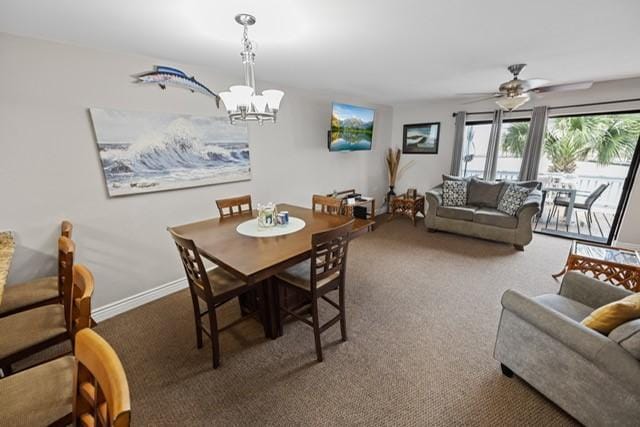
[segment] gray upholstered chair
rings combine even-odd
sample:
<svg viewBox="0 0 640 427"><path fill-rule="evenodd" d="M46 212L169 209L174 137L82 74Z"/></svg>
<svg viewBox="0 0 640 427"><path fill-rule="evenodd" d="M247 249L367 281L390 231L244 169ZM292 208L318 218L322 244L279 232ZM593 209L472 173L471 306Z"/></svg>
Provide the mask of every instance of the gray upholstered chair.
<svg viewBox="0 0 640 427"><path fill-rule="evenodd" d="M582 201L576 201L574 204L574 209L580 209L586 211L586 221L590 231L593 220L592 208L594 204L602 195L609 185L609 183L602 183ZM547 227L549 222L549 221L556 213L559 207L564 207L566 210L570 204L569 197L559 194L554 200L553 208L547 220Z"/></svg>
<svg viewBox="0 0 640 427"><path fill-rule="evenodd" d="M558 294L547 294L531 298L512 290L507 290L502 297L502 310L495 347L494 356L501 364L502 372L509 377L515 373L583 424L588 425L638 426L640 421L640 319L628 322L615 329L607 336L579 324L596 308L627 296L630 292L576 272L569 272L565 276Z"/></svg>

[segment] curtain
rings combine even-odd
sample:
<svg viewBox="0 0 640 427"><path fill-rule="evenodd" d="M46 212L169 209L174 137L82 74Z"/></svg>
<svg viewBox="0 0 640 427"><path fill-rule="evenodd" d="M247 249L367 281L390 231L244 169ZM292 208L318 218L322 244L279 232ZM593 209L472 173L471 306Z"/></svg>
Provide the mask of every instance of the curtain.
<svg viewBox="0 0 640 427"><path fill-rule="evenodd" d="M450 174L456 176L461 176L462 156L465 135L466 113L465 111L460 111L456 113L455 124L455 130L453 152Z"/></svg>
<svg viewBox="0 0 640 427"><path fill-rule="evenodd" d="M484 174L484 180L495 180L498 157L502 119L503 111L500 109L494 111L493 120L489 140L487 153Z"/></svg>
<svg viewBox="0 0 640 427"><path fill-rule="evenodd" d="M539 106L534 108L531 119L526 143L523 155L519 177L520 180L537 180L541 153L544 143L544 137L546 128L548 113L548 106Z"/></svg>

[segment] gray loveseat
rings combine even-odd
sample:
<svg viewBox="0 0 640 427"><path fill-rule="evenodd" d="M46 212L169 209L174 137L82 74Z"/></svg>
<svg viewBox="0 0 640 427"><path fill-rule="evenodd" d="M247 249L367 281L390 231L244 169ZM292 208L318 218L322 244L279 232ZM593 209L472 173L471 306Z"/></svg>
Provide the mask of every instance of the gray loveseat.
<svg viewBox="0 0 640 427"><path fill-rule="evenodd" d="M583 424L598 426L603 425L640 426L640 319L630 321L616 328L607 336L581 325L580 322L596 308L627 296L630 292L575 272L569 272L565 276L558 294L548 294L531 298L512 290L506 291L502 298L502 310L495 347L494 356L502 365L503 373L508 376L516 374L543 394Z"/></svg>
<svg viewBox="0 0 640 427"><path fill-rule="evenodd" d="M428 205L425 217L425 223L428 231L441 230L491 240L513 244L516 249L521 250L532 240L532 218L539 212L542 199L541 183L537 181L515 182L528 187L532 190L525 202L514 216L496 210L500 198L510 182L486 182L475 179L465 179L468 183L468 197L467 206L461 207L450 207L444 206L442 197L443 185L438 185L425 193ZM460 180L460 178L445 176L442 179Z"/></svg>

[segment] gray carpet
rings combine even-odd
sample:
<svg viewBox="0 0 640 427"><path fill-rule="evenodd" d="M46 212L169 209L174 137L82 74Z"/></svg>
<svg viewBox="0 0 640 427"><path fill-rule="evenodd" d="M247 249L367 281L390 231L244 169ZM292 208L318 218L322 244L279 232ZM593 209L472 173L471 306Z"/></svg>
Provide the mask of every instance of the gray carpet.
<svg viewBox="0 0 640 427"><path fill-rule="evenodd" d="M316 364L311 328L299 322L286 324L284 336L276 340L265 339L260 324L251 320L222 333L222 366L213 371L209 343L197 351L189 294L185 290L101 323L96 329L114 346L124 364L131 390L134 425L435 425L572 425L576 422L520 379L503 377L492 353L500 309L500 295L509 287L531 295L557 291L558 285L549 275L561 269L571 242L538 234L524 253L515 251L511 246L442 233L428 234L421 223L415 228L404 218L380 225L377 230L351 242L347 276L348 343L340 343L338 325L323 335L325 362ZM237 314L237 305L224 309L227 321ZM325 318L331 314L329 306L324 312Z"/></svg>

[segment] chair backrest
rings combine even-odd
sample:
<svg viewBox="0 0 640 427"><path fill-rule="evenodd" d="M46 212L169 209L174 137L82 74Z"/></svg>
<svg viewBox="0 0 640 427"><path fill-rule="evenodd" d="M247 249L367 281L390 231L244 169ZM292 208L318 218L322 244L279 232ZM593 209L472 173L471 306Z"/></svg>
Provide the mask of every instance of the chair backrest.
<svg viewBox="0 0 640 427"><path fill-rule="evenodd" d="M73 425L122 427L130 425L130 395L127 379L122 365L117 355L111 346L101 337L90 329L84 329L77 334L75 340L75 349L76 365L74 386L73 417Z"/></svg>
<svg viewBox="0 0 640 427"><path fill-rule="evenodd" d="M316 211L318 206L320 208L320 212L329 214L334 215L342 215L343 200L334 197L318 195L316 194L312 196L312 210Z"/></svg>
<svg viewBox="0 0 640 427"><path fill-rule="evenodd" d="M252 213L252 204L250 195L236 197L216 200L216 204L218 208L220 218L230 217L236 215L240 215L244 213Z"/></svg>
<svg viewBox="0 0 640 427"><path fill-rule="evenodd" d="M69 290L70 292L73 280L73 270L75 250L75 243L69 238L61 235L58 239L58 292L60 298L64 298L65 293Z"/></svg>
<svg viewBox="0 0 640 427"><path fill-rule="evenodd" d="M585 204L589 209L594 204L597 199L601 196L608 187L610 183L603 183L598 186L585 200Z"/></svg>
<svg viewBox="0 0 640 427"><path fill-rule="evenodd" d="M67 329L72 338L80 331L91 326L91 300L94 290L94 278L91 272L83 265L77 264L73 266L73 283L71 292L67 292L63 297L67 324Z"/></svg>
<svg viewBox="0 0 640 427"><path fill-rule="evenodd" d="M72 235L73 227L72 223L66 220L63 220L61 224L61 236L67 237L68 238L72 238Z"/></svg>
<svg viewBox="0 0 640 427"><path fill-rule="evenodd" d="M167 229L174 240L180 256L191 291L201 298L210 303L213 298L213 290L204 264L197 248L193 240L185 238L177 234L172 229Z"/></svg>
<svg viewBox="0 0 640 427"><path fill-rule="evenodd" d="M317 283L326 279L333 280L339 278L344 281L346 269L347 253L350 237L350 233L353 227L354 219L347 223L334 229L312 234L311 264L311 274L310 281L313 292L317 287Z"/></svg>

